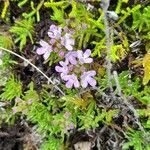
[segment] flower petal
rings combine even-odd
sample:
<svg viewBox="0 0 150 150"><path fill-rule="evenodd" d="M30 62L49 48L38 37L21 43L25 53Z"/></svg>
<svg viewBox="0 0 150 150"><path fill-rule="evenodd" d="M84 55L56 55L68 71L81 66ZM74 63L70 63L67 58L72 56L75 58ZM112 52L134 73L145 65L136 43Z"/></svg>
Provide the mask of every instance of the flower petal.
<svg viewBox="0 0 150 150"><path fill-rule="evenodd" d="M43 40L40 40L40 44L42 47L46 47L50 45L49 44Z"/></svg>
<svg viewBox="0 0 150 150"><path fill-rule="evenodd" d="M49 30L53 32L53 31L57 29L57 26L53 24L51 25Z"/></svg>
<svg viewBox="0 0 150 150"><path fill-rule="evenodd" d="M77 64L77 60L73 57L71 57L69 61L70 61L71 64L76 65Z"/></svg>
<svg viewBox="0 0 150 150"><path fill-rule="evenodd" d="M81 81L81 85L84 89L85 88L89 85L88 84L87 80L83 79Z"/></svg>
<svg viewBox="0 0 150 150"><path fill-rule="evenodd" d="M60 49L59 54L59 56L63 58L65 54L63 50L62 52Z"/></svg>
<svg viewBox="0 0 150 150"><path fill-rule="evenodd" d="M88 83L93 87L97 86L96 85L96 80L92 78L89 78Z"/></svg>
<svg viewBox="0 0 150 150"><path fill-rule="evenodd" d="M62 67L69 65L67 64L69 63L67 59L65 62L61 61L59 62L61 66L64 66Z"/></svg>
<svg viewBox="0 0 150 150"><path fill-rule="evenodd" d="M84 52L84 57L87 58L91 55L91 51L92 50L88 49Z"/></svg>
<svg viewBox="0 0 150 150"><path fill-rule="evenodd" d="M50 44L54 45L56 42L56 40L55 39L51 39L50 42Z"/></svg>
<svg viewBox="0 0 150 150"><path fill-rule="evenodd" d="M68 81L70 77L70 75L65 75L61 76L64 81Z"/></svg>
<svg viewBox="0 0 150 150"><path fill-rule="evenodd" d="M42 47L38 48L37 47L36 53L39 55L43 55L46 51L46 49Z"/></svg>
<svg viewBox="0 0 150 150"><path fill-rule="evenodd" d="M93 76L92 77L96 75L96 71L92 70L87 72L89 76Z"/></svg>
<svg viewBox="0 0 150 150"><path fill-rule="evenodd" d="M77 88L80 86L79 81L77 79L74 83L74 87Z"/></svg>
<svg viewBox="0 0 150 150"><path fill-rule="evenodd" d="M63 70L63 68L59 66L56 66L55 69L57 72L62 72Z"/></svg>
<svg viewBox="0 0 150 150"><path fill-rule="evenodd" d="M50 55L50 51L46 51L43 56L44 60L47 60Z"/></svg>
<svg viewBox="0 0 150 150"><path fill-rule="evenodd" d="M77 53L79 59L83 57L83 52L80 50L78 50Z"/></svg>
<svg viewBox="0 0 150 150"><path fill-rule="evenodd" d="M72 88L73 84L74 83L69 80L70 81L66 82L66 87L68 88Z"/></svg>
<svg viewBox="0 0 150 150"><path fill-rule="evenodd" d="M52 32L48 32L48 36L51 38L55 38L54 34Z"/></svg>
<svg viewBox="0 0 150 150"><path fill-rule="evenodd" d="M85 60L84 58L84 63L92 63L93 61L93 59L91 58L86 58Z"/></svg>
<svg viewBox="0 0 150 150"><path fill-rule="evenodd" d="M76 59L77 55L76 51L70 51L72 52L68 52L65 56L66 60L68 60L71 64L76 65L77 64L77 60Z"/></svg>
<svg viewBox="0 0 150 150"><path fill-rule="evenodd" d="M74 50L73 49L73 46L69 45L70 44L65 44L65 48L70 51Z"/></svg>

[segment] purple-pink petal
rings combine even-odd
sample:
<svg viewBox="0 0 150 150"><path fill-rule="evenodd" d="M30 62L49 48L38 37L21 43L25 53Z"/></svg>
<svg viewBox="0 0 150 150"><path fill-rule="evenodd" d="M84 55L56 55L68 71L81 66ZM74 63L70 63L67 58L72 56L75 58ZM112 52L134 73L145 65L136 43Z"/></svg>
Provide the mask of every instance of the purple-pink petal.
<svg viewBox="0 0 150 150"><path fill-rule="evenodd" d="M85 88L88 86L89 83L92 87L96 86L96 81L93 77L97 74L96 73L93 69L92 71L84 72L81 76L81 85L84 89Z"/></svg>
<svg viewBox="0 0 150 150"><path fill-rule="evenodd" d="M76 61L77 55L77 53L75 51L71 52L73 51L69 52L65 55L66 60L68 60L71 64L76 65L77 63L77 59Z"/></svg>
<svg viewBox="0 0 150 150"><path fill-rule="evenodd" d="M93 61L93 59L91 58L86 58L85 60L84 58L84 63L92 63Z"/></svg>
<svg viewBox="0 0 150 150"><path fill-rule="evenodd" d="M59 66L56 66L55 69L56 71L61 73L62 71L63 73L63 68Z"/></svg>
<svg viewBox="0 0 150 150"><path fill-rule="evenodd" d="M78 88L80 85L78 80L75 80L74 85L75 88Z"/></svg>
<svg viewBox="0 0 150 150"><path fill-rule="evenodd" d="M67 33L61 38L61 43L64 47L65 46L66 49L70 51L73 50L73 47L75 43L75 41L71 36L71 34Z"/></svg>
<svg viewBox="0 0 150 150"><path fill-rule="evenodd" d="M48 30L48 35L50 38L59 39L60 39L62 30L62 28L55 25L51 25L49 31Z"/></svg>
<svg viewBox="0 0 150 150"><path fill-rule="evenodd" d="M57 42L56 41L55 39L51 39L50 42L51 45L53 45Z"/></svg>
<svg viewBox="0 0 150 150"><path fill-rule="evenodd" d="M52 46L50 45L46 42L42 40L40 42L41 47L39 48L37 48L36 53L39 55L43 55L43 57L45 60L49 58L47 57L49 57L52 50Z"/></svg>
<svg viewBox="0 0 150 150"><path fill-rule="evenodd" d="M57 72L61 73L61 77L63 77L63 76L68 74L69 70L68 65L67 67L68 63L66 60L65 62L61 61L59 62L61 66L56 66L55 69Z"/></svg>
<svg viewBox="0 0 150 150"><path fill-rule="evenodd" d="M66 60L65 62L61 61L59 63L61 64L59 65L66 66L70 63Z"/></svg>
<svg viewBox="0 0 150 150"><path fill-rule="evenodd" d="M38 48L37 47L36 53L39 55L43 55L45 53L46 49L42 47Z"/></svg>
<svg viewBox="0 0 150 150"><path fill-rule="evenodd" d="M81 80L81 85L84 89L85 88L89 85L88 84L87 80Z"/></svg>
<svg viewBox="0 0 150 150"><path fill-rule="evenodd" d="M72 88L73 84L73 82L69 80L66 82L66 87L68 88Z"/></svg>
<svg viewBox="0 0 150 150"><path fill-rule="evenodd" d="M91 51L92 50L88 49L83 53L83 51L79 50L77 51L78 57L79 60L81 64L88 63L94 62L93 61L93 59L89 57L91 53Z"/></svg>
<svg viewBox="0 0 150 150"><path fill-rule="evenodd" d="M93 76L92 77L96 75L96 71L92 70L93 71L89 71L87 72L89 76Z"/></svg>
<svg viewBox="0 0 150 150"><path fill-rule="evenodd" d="M78 58L81 64L85 63L84 62L83 52L80 50L77 51L78 57Z"/></svg>
<svg viewBox="0 0 150 150"><path fill-rule="evenodd" d="M57 26L53 24L50 26L50 31L53 31L57 29Z"/></svg>
<svg viewBox="0 0 150 150"><path fill-rule="evenodd" d="M96 80L92 78L89 78L88 83L93 87L97 86L96 85Z"/></svg>
<svg viewBox="0 0 150 150"><path fill-rule="evenodd" d="M60 57L64 57L65 54L64 51L59 51L59 55Z"/></svg>
<svg viewBox="0 0 150 150"><path fill-rule="evenodd" d="M44 60L48 59L48 57L49 57L51 52L50 51L46 51L43 56Z"/></svg>
<svg viewBox="0 0 150 150"><path fill-rule="evenodd" d="M87 58L91 55L91 51L92 50L88 49L84 52L84 57Z"/></svg>
<svg viewBox="0 0 150 150"><path fill-rule="evenodd" d="M43 47L48 47L50 45L48 43L42 40L40 40L40 45Z"/></svg>
<svg viewBox="0 0 150 150"><path fill-rule="evenodd" d="M65 81L67 81L66 84L67 89L68 88L72 88L74 86L76 88L78 88L80 85L76 75L74 74L70 75L65 75L61 78Z"/></svg>

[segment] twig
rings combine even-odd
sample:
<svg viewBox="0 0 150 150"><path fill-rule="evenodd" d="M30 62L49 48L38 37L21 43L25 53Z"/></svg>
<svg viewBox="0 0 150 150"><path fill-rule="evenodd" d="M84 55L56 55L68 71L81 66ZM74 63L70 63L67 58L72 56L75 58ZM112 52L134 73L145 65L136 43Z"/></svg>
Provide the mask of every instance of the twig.
<svg viewBox="0 0 150 150"><path fill-rule="evenodd" d="M109 6L110 0L102 0L101 3L102 8L104 13L104 19L103 17L104 21L105 29L106 42L106 46L107 54L106 60L107 68L106 66L107 71L108 81L108 85L112 93L113 91L111 80L111 70L112 66L110 57L111 55L111 48L110 33L110 28L108 24L107 17L107 11Z"/></svg>
<svg viewBox="0 0 150 150"><path fill-rule="evenodd" d="M53 84L56 89L63 95L65 95L65 93L56 85L55 84L50 78L37 67L33 64L27 59L12 51L2 47L0 47L1 50L5 51L14 55L18 57L23 60L29 64L44 76L48 81L48 83L49 83Z"/></svg>
<svg viewBox="0 0 150 150"><path fill-rule="evenodd" d="M111 47L113 43L112 35L111 34L110 29L107 18L107 12L110 2L110 0L102 0L101 2L101 6L103 10L104 14L104 22L105 28L106 44L107 54L106 61L107 65L106 69L107 68L108 84L109 87L111 91L112 98L115 100L115 97L114 92L112 86L112 81L111 83L112 78L111 69L112 69L111 58L110 59L111 53ZM138 118L139 118L139 117L136 111L132 105L128 102L126 98L121 92L121 88L119 83L118 76L117 72L116 71L112 74L114 74L114 79L116 83L116 85L118 92L119 96L124 100L124 102L134 114L135 118L136 121L141 131L144 131L144 129L141 124Z"/></svg>

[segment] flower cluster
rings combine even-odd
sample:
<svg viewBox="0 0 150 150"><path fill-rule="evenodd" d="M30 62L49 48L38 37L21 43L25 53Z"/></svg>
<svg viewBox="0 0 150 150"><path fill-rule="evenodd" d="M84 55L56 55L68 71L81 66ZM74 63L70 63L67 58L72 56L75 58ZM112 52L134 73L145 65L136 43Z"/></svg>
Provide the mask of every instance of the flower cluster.
<svg viewBox="0 0 150 150"><path fill-rule="evenodd" d="M62 80L66 81L66 86L67 88L71 88L73 87L77 88L81 85L84 89L85 88L89 85L88 84L92 86L92 87L96 86L96 79L95 81L94 77L96 74L97 73L93 70L89 71L88 72L84 64L89 64L93 62L93 60L94 59L90 58L91 52L91 50L87 49L84 53L81 50L68 52L65 56L65 61L61 61L59 62L60 66L56 66L55 69L58 73L59 72L62 79Z"/></svg>
<svg viewBox="0 0 150 150"><path fill-rule="evenodd" d="M94 77L96 74L97 73L93 70L89 71L88 70L87 64L89 64L93 62L93 60L91 57L90 59L91 51L92 50L88 49L84 52L80 50L76 51L73 50L75 45L75 41L73 38L74 31L73 30L69 30L66 26L63 30L62 28L55 25L51 25L49 30L48 33L49 39L50 37L49 43L46 42L42 40L40 42L41 47L38 48L36 52L40 55L43 55L43 57L46 61L48 59L52 51L58 54L64 61L60 61L59 63L60 65L55 67L55 69L59 74L60 72L61 79L66 82L66 86L67 88L71 88L73 87L77 88L81 86L84 88L85 88L89 85L91 85L93 88L96 84L96 79L95 81Z"/></svg>
<svg viewBox="0 0 150 150"><path fill-rule="evenodd" d="M67 28L62 29L62 28L55 25L51 25L48 31L48 35L50 39L49 42L46 42L42 40L40 42L41 47L39 47L36 51L38 55L43 55L44 60L47 60L49 57L52 51L58 54L59 56L59 57L63 58L65 54L66 51L70 51L73 50L73 47L75 43L75 41L72 37L72 34L70 34L74 31L72 31Z"/></svg>

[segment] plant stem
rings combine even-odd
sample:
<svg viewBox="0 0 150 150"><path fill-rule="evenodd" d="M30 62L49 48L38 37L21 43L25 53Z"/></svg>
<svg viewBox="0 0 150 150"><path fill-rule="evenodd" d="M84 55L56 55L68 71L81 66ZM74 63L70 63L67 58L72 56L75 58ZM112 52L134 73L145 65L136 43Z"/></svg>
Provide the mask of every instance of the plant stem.
<svg viewBox="0 0 150 150"><path fill-rule="evenodd" d="M145 132L144 129L139 120L139 118L138 114L133 106L128 102L127 98L123 95L121 91L121 87L119 82L118 75L116 71L113 72L113 75L111 73L112 66L111 59L111 46L113 45L113 41L112 32L110 32L110 29L107 18L107 12L110 2L110 0L103 0L101 1L102 5L101 4L104 14L104 22L105 28L106 44L107 56L106 60L107 66L107 71L108 81L108 85L111 91L111 95L114 100L116 99L114 93L114 91L112 87L112 76L114 75L114 78L118 92L118 95L122 98L124 102L127 106L134 114L136 122L138 125L141 131Z"/></svg>
<svg viewBox="0 0 150 150"><path fill-rule="evenodd" d="M111 80L111 70L112 66L111 61L110 55L111 57L111 45L110 32L110 28L108 24L107 17L107 11L109 6L110 0L102 0L102 7L104 14L104 19L103 17L104 21L105 29L106 43L106 47L107 53L106 62L107 68L106 66L107 71L108 81L108 85L111 91L112 93L113 91Z"/></svg>

